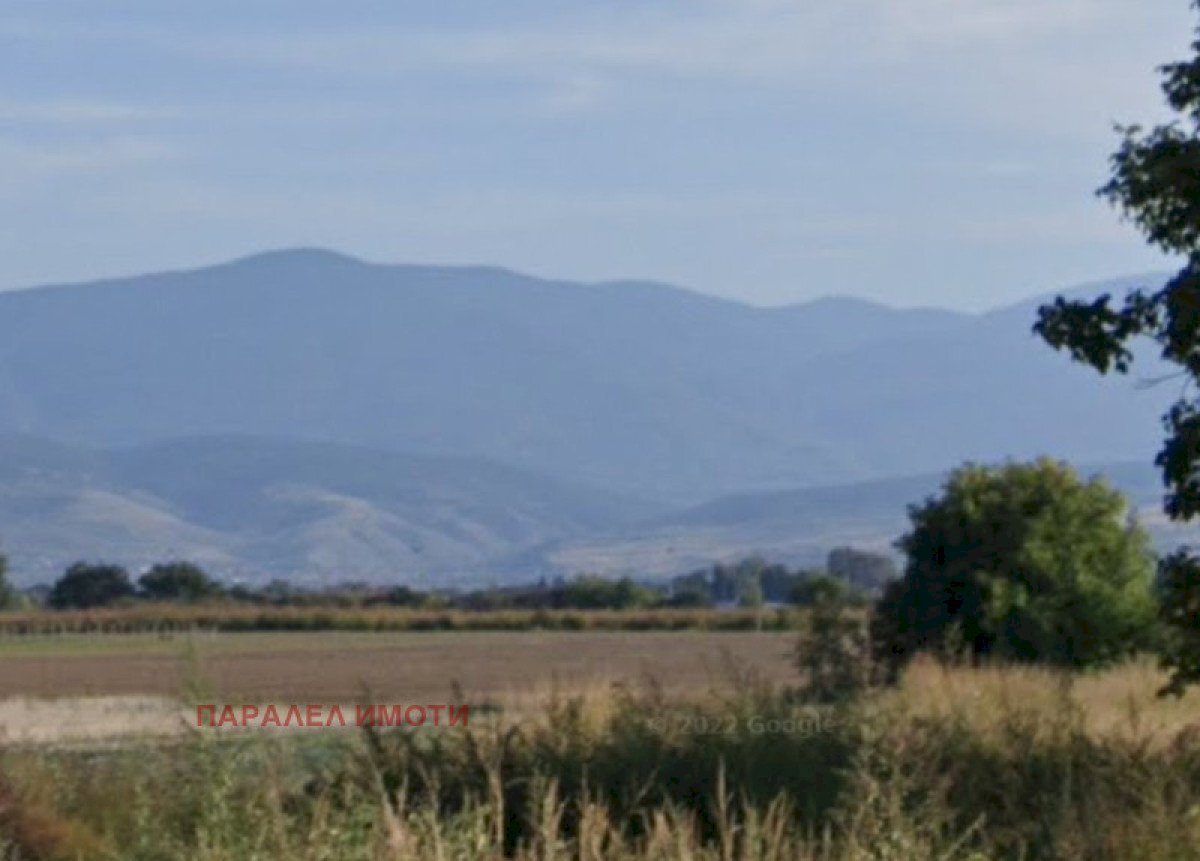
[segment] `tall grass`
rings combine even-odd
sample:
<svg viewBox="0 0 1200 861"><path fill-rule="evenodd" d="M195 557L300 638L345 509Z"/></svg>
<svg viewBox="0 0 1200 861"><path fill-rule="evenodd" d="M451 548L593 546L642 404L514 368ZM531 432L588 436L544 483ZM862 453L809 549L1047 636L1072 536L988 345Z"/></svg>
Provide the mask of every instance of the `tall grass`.
<svg viewBox="0 0 1200 861"><path fill-rule="evenodd" d="M491 859L810 859L814 861L900 861L1028 859L1181 861L1200 857L1200 715L1196 698L1178 703L1153 700L1157 677L1148 665L1077 677L1026 669L963 669L920 663L910 670L898 688L873 692L838 707L816 707L746 676L722 689L669 699L652 684L615 688L601 695L549 701L541 716L514 723L492 720L453 730L369 732L361 737L285 738L196 736L178 745L100 751L10 752L3 757L0 824L11 857L125 859Z"/></svg>

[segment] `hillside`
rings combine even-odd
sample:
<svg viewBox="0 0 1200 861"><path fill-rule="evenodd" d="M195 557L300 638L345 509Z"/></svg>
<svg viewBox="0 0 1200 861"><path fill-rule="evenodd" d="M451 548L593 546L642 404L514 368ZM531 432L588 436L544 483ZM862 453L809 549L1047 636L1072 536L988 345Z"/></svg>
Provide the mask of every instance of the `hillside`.
<svg viewBox="0 0 1200 861"><path fill-rule="evenodd" d="M279 578L312 585L350 580L415 583L426 586L515 581L589 571L608 574L667 575L756 553L794 564L819 564L833 545L846 544L886 551L905 526L905 507L938 489L942 474L929 474L845 485L725 496L697 506L671 511L658 504L477 459L409 455L359 447L237 437L190 438L108 451L0 435L0 548L10 557L13 579L22 584L49 581L76 559L110 560L137 570L169 558L191 558L224 578L259 582ZM1154 470L1145 462L1094 466L1128 494L1161 542L1183 540L1157 517L1159 486Z"/></svg>
<svg viewBox="0 0 1200 861"><path fill-rule="evenodd" d="M613 532L558 542L544 550L545 557L562 570L668 575L756 554L795 565L822 565L830 549L843 544L894 554L894 541L908 528L907 507L937 493L946 476L939 472L834 486L724 496L702 504L649 519ZM1162 485L1156 469L1147 461L1079 465L1082 475L1103 477L1127 496L1139 521L1147 527L1155 544L1163 550L1200 538L1198 529L1168 523L1161 511Z"/></svg>
<svg viewBox="0 0 1200 861"><path fill-rule="evenodd" d="M10 436L0 438L0 545L10 558L14 579L25 584L54 578L73 559L116 560L135 569L169 558L192 558L224 576L258 581L278 577L311 583L356 579L444 584L504 571L507 558L547 542L615 530L659 510L656 506L477 459L415 456L345 446L220 437L180 440L108 452Z"/></svg>

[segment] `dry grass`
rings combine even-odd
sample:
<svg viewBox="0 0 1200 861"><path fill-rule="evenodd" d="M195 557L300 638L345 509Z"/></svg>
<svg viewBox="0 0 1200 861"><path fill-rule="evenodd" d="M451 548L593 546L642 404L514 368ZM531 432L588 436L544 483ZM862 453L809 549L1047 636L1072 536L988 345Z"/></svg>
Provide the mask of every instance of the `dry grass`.
<svg viewBox="0 0 1200 861"><path fill-rule="evenodd" d="M189 718L194 722L194 716L174 698L139 696L104 696L87 698L73 697L47 699L17 697L0 701L0 745L50 745L93 743L125 738L144 738L178 735L186 730Z"/></svg>
<svg viewBox="0 0 1200 861"><path fill-rule="evenodd" d="M554 696L526 717L505 716L451 731L354 735L194 737L185 743L90 752L9 751L0 762L0 832L24 858L229 861L251 859L406 861L410 859L649 859L851 861L1195 861L1200 840L1200 734L1195 727L1197 700L1165 701L1153 697L1161 676L1146 662L1076 677L1032 668L949 668L922 661L911 668L898 688L873 692L832 710L813 732L814 709L752 672L730 672L723 685L671 694L656 685L589 686L580 697ZM771 720L803 729L754 730ZM696 731L701 719L719 731Z"/></svg>
<svg viewBox="0 0 1200 861"><path fill-rule="evenodd" d="M931 659L920 659L908 668L898 689L884 696L890 706L913 718L967 719L978 732L994 731L1018 712L1029 712L1044 716L1057 715L1061 719L1077 719L1083 731L1097 739L1120 737L1164 744L1188 728L1200 729L1200 691L1193 690L1181 698L1157 697L1167 678L1150 659L1142 659L1100 672L1075 673L1034 666L979 667L969 670L943 665Z"/></svg>

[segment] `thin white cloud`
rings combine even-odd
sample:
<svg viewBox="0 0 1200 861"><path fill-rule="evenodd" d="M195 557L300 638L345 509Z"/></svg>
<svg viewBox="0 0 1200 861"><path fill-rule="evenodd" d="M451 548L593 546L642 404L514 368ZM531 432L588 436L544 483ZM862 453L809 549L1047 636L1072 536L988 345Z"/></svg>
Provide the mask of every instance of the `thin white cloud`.
<svg viewBox="0 0 1200 861"><path fill-rule="evenodd" d="M1179 51L1186 50L1193 17L1184 2L1132 0L695 0L686 4L661 3L580 6L567 15L546 15L517 24L414 28L392 20L332 27L238 27L236 17L203 30L110 20L97 23L30 18L0 23L0 28L28 40L103 40L149 47L210 62L269 66L354 82L404 85L457 75L525 82L524 106L548 115L585 113L632 99L667 78L780 87L843 99L870 95L912 105L915 110L952 112L987 122L1091 134L1115 120L1136 114L1155 98L1152 67L1164 61L1162 32L1179 32ZM70 104L59 107L65 117L72 113Z"/></svg>
<svg viewBox="0 0 1200 861"><path fill-rule="evenodd" d="M430 66L497 67L512 71L553 71L564 66L640 72L657 71L680 75L792 80L798 74L822 68L878 67L927 58L930 52L972 50L1040 39L1078 36L1101 29L1117 34L1163 15L1148 14L1140 3L1097 0L824 0L755 2L751 0L717 0L676 6L654 4L604 15L582 13L575 19L497 28L417 31L396 25L286 32L225 34L193 43L192 48L225 58L356 73L407 72Z"/></svg>
<svg viewBox="0 0 1200 861"><path fill-rule="evenodd" d="M178 116L178 110L124 103L70 99L50 99L39 101L0 101L0 124L26 124L72 126L125 123L163 119Z"/></svg>
<svg viewBox="0 0 1200 861"><path fill-rule="evenodd" d="M64 143L34 143L22 138L0 134L0 162L6 166L0 174L0 194L9 195L65 180L94 179L119 171L134 171L149 164L173 160L181 156L178 147L171 143L157 138L131 135L118 135L88 142L76 141Z"/></svg>
<svg viewBox="0 0 1200 861"><path fill-rule="evenodd" d="M272 65L358 81L410 82L447 74L535 82L524 97L547 114L579 113L638 98L647 88L677 79L780 88L843 100L870 96L913 105L914 110L955 115L993 124L1089 135L1157 100L1152 68L1164 60L1161 34L1171 25L1181 34L1179 49L1185 49L1191 16L1183 3L1150 7L1139 0L782 0L711 0L678 5L653 4L614 11L581 10L572 17L501 27L419 31L396 25L286 32L205 34L203 40L181 35L172 44L224 62Z"/></svg>
<svg viewBox="0 0 1200 861"><path fill-rule="evenodd" d="M584 113L592 113L612 104L616 94L616 89L610 82L599 76L592 74L575 74L549 83L540 95L535 98L533 106L535 111L550 116L572 116Z"/></svg>

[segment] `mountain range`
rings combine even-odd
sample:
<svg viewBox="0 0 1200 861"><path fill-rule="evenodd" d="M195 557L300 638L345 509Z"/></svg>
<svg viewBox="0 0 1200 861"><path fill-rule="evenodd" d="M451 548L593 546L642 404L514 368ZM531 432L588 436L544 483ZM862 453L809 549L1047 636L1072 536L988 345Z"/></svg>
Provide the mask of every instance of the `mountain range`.
<svg viewBox="0 0 1200 861"><path fill-rule="evenodd" d="M890 307L845 297L763 309L646 281L579 284L539 279L496 268L378 265L318 249L267 253L201 269L0 293L0 536L18 580L44 578L74 558L111 558L134 566L168 556L194 557L228 576L464 582L575 570L667 571L723 553L759 548L802 556L840 535L869 539L847 524L884 522L866 512L883 499L902 526L896 488L933 490L936 476L958 462L1046 454L1092 465L1150 458L1161 436L1157 418L1172 393L1127 378L1102 378L1052 352L1029 332L1039 299L981 314ZM1080 288L1087 294L1161 282L1153 275ZM731 507L744 513L736 523L704 521ZM852 510L838 509L836 485L851 487ZM770 502L784 517L747 514ZM781 503L797 492L805 504Z"/></svg>

